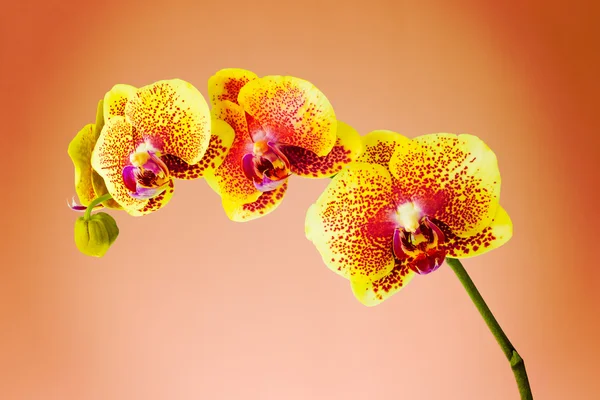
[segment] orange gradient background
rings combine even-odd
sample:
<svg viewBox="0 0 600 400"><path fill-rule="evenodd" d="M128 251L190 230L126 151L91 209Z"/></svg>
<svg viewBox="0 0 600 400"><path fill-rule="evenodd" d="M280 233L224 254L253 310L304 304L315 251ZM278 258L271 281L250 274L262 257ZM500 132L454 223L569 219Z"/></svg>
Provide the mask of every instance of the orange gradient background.
<svg viewBox="0 0 600 400"><path fill-rule="evenodd" d="M190 81L206 95L206 80L221 67L243 67L262 75L287 74L311 80L329 97L339 117L365 134L374 129L391 129L411 136L435 132L476 133L496 151L503 176L502 203L514 220L515 236L506 246L464 264L525 361L536 399L599 399L600 279L597 206L599 193L598 76L595 11L576 1L556 2L402 1L327 1L129 2L107 0L103 2L43 1L4 4L0 17L2 145L2 234L0 266L0 398L4 400L208 399L517 399L518 395L508 363L451 270L446 267L433 274L417 278L399 294L376 308L366 308L353 299L348 282L328 270L303 232L304 213L328 182L293 178L284 203L270 216L244 225L228 221L218 198L203 181L178 182L174 198L164 210L140 219L114 213L122 233L104 259L86 258L75 249L72 229L77 215L65 205L74 193L72 165L65 149L82 125L93 121L98 99L117 82L141 86L157 80L177 77Z"/></svg>

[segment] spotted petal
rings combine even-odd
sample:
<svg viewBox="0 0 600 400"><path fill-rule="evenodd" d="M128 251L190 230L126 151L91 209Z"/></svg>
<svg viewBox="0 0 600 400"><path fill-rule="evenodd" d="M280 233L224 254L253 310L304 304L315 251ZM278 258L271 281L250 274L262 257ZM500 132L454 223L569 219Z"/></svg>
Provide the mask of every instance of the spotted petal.
<svg viewBox="0 0 600 400"><path fill-rule="evenodd" d="M271 191L262 193L256 201L244 204L227 204L227 200L224 201L224 207L228 216L232 221L243 222L256 219L266 215L273 211L280 205L285 193L287 189L287 182L284 182L282 185Z"/></svg>
<svg viewBox="0 0 600 400"><path fill-rule="evenodd" d="M375 130L362 137L364 148L363 152L355 161L381 165L389 170L389 163L396 149L410 142L410 139L398 133L387 130Z"/></svg>
<svg viewBox="0 0 600 400"><path fill-rule="evenodd" d="M212 107L223 101L230 101L239 105L238 100L239 93L242 87L252 80L256 79L257 75L250 71L236 68L228 68L219 71L208 80L208 92Z"/></svg>
<svg viewBox="0 0 600 400"><path fill-rule="evenodd" d="M371 282L367 281L352 281L352 289L355 296L361 303L367 306L374 306L379 304L399 291L411 281L415 274L408 266L406 260L396 260L396 264L390 273L379 279Z"/></svg>
<svg viewBox="0 0 600 400"><path fill-rule="evenodd" d="M250 81L241 88L238 98L239 103L243 108L257 123L262 129L250 132L256 140L265 138L271 142L300 147L313 152L318 156L325 156L331 151L336 141L337 122L333 108L325 95L309 82L295 77L279 76L269 76Z"/></svg>
<svg viewBox="0 0 600 400"><path fill-rule="evenodd" d="M311 206L307 213L305 226L307 238L312 241L322 256L326 265L335 272L354 281L375 281L387 275L394 268L394 259L392 245L394 226L392 222L391 197L391 176L382 166L363 163L353 163L335 176L315 204Z"/></svg>
<svg viewBox="0 0 600 400"><path fill-rule="evenodd" d="M396 191L399 197L399 203L410 200L428 217L444 222L458 237L467 237L475 235L491 223L499 205L500 183L500 175L495 154L483 141L473 135L432 134L418 137L397 149L390 161L390 172L398 180Z"/></svg>
<svg viewBox="0 0 600 400"><path fill-rule="evenodd" d="M288 159L291 165L291 170L294 174L305 177L316 178L330 177L338 173L345 166L357 158L362 151L363 145L360 136L356 130L349 125L338 120L337 137L336 143L332 150L325 156L319 157L315 153L296 146L281 146L281 150Z"/></svg>
<svg viewBox="0 0 600 400"><path fill-rule="evenodd" d="M104 118L108 120L116 116L125 116L125 106L129 100L135 96L137 90L134 86L123 84L114 85L111 90L106 93L104 97Z"/></svg>
<svg viewBox="0 0 600 400"><path fill-rule="evenodd" d="M204 156L199 163L191 165L177 157L168 154L161 157L162 161L167 165L170 173L174 178L187 180L194 179L204 176L207 171L213 171L220 166L232 145L235 135L234 131L226 122L217 119L213 119L211 129L211 137L208 148Z"/></svg>
<svg viewBox="0 0 600 400"><path fill-rule="evenodd" d="M92 184L96 197L101 197L108 193L105 183L103 179L96 171L92 169ZM103 128L105 123L104 114L104 100L100 100L97 108L96 121L94 128L94 135L96 142ZM118 202L117 202L112 198L100 204L108 208L121 210L122 208ZM91 158L88 162L89 162L91 166Z"/></svg>
<svg viewBox="0 0 600 400"><path fill-rule="evenodd" d="M499 247L504 244L512 237L513 229L512 222L507 212L500 206L499 206L491 224L475 235L465 238L459 237L451 233L442 224L441 229L445 231L446 241L443 247L448 250L448 256L455 258L468 258L482 254Z"/></svg>
<svg viewBox="0 0 600 400"><path fill-rule="evenodd" d="M248 131L246 120L243 109L239 106L229 101L225 100L216 105L212 111L215 118L222 120L228 124L232 128L235 133L235 137L229 151L220 166L213 172L209 172L205 174L205 178L211 187L217 191L221 196L223 200L223 205L226 206L226 212L231 213L240 206L244 204L251 203L257 200L261 194L254 185L252 181L247 178L242 167L242 158L247 154L252 152L253 144Z"/></svg>
<svg viewBox="0 0 600 400"><path fill-rule="evenodd" d="M137 131L147 143L151 143L154 148L161 150L161 153L175 156L190 164L195 164L199 162L208 148L210 137L210 112L202 94L193 85L178 79L160 81L138 89L133 97L128 100L125 106L126 121L133 125Z"/></svg>

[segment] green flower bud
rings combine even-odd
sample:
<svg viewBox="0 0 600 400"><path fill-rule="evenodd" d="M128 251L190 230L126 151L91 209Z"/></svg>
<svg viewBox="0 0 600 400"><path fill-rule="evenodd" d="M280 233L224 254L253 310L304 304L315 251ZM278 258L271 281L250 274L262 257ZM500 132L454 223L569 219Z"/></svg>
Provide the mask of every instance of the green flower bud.
<svg viewBox="0 0 600 400"><path fill-rule="evenodd" d="M119 233L119 230L113 217L106 213L101 212L93 215L87 220L85 216L77 219L74 231L75 244L80 251L88 256L101 257L105 254L116 239Z"/></svg>

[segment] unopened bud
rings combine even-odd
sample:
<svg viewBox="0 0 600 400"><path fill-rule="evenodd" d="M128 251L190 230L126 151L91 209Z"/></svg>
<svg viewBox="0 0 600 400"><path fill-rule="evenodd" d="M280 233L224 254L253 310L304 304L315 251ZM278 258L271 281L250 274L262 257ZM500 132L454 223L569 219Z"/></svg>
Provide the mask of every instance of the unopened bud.
<svg viewBox="0 0 600 400"><path fill-rule="evenodd" d="M90 218L86 220L85 216L78 218L75 224L74 235L76 247L84 254L95 257L102 257L114 242L119 234L119 230L113 217L108 214L103 212L99 212L90 216Z"/></svg>

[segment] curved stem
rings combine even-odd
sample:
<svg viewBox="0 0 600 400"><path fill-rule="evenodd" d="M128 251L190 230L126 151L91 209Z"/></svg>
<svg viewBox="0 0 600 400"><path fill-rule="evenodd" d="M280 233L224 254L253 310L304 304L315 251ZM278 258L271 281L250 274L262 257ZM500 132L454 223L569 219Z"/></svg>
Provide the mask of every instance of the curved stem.
<svg viewBox="0 0 600 400"><path fill-rule="evenodd" d="M91 215L91 211L99 204L111 199L113 197L108 193L104 195L95 199L90 203L85 212L84 217L85 220L89 220L89 219Z"/></svg>
<svg viewBox="0 0 600 400"><path fill-rule="evenodd" d="M512 344L500 326L465 269L459 260L451 258L446 258L446 262L454 272L465 289L500 346L511 366L517 384L521 399L528 400L532 400L533 398L525 366L524 361Z"/></svg>

